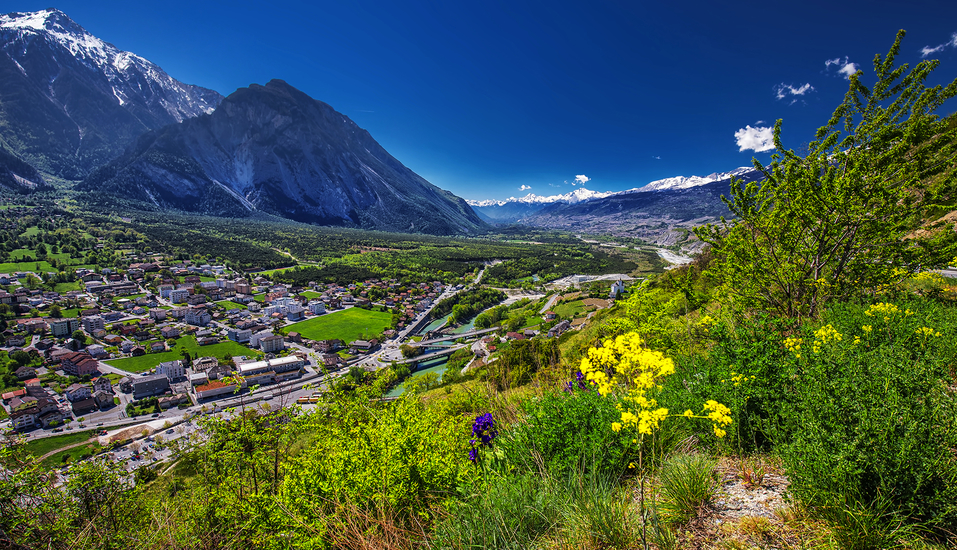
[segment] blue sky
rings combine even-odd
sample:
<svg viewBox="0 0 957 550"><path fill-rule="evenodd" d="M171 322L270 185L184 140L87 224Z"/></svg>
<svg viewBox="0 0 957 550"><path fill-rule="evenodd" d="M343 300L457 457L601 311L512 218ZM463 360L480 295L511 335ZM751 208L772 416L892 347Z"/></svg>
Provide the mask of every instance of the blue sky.
<svg viewBox="0 0 957 550"><path fill-rule="evenodd" d="M240 87L280 78L352 118L404 164L435 184L467 199L567 193L586 176L585 187L602 192L633 188L663 177L703 175L750 164L752 156L766 162L771 152L759 152L763 128L782 118L785 146L805 144L842 99L848 83L841 71L859 65L870 83L872 56L886 53L898 28L908 29L899 61L915 64L926 47L941 63L934 77L938 83L957 76L957 1L729 2L472 2L275 1L270 3L165 0L160 2L66 0L54 4L96 36L155 62L176 78L228 94ZM51 7L50 0L3 3L0 11L31 11ZM949 103L943 114L957 110Z"/></svg>

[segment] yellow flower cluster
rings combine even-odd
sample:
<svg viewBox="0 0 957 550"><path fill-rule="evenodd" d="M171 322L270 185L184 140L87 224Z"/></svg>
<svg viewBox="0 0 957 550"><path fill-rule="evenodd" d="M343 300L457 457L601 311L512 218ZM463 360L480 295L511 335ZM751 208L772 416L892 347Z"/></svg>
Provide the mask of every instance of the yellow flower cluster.
<svg viewBox="0 0 957 550"><path fill-rule="evenodd" d="M658 407L656 401L648 396L649 391L660 388L659 380L674 373L675 369L673 361L659 352L645 348L639 335L630 333L604 341L602 347L589 349L587 355L582 360L580 368L586 379L594 383L600 395L608 395L617 387L627 389L623 401L631 405L627 407L619 405L620 421L612 423L612 429L617 432L626 429L635 429L640 434L649 435L659 428L661 421L670 416L683 416L691 418L708 418L713 422L715 433L720 438L725 432L718 427L730 424L730 409L712 400L705 404L704 410L712 412L706 416L696 416L688 409L683 415L670 415L668 409Z"/></svg>
<svg viewBox="0 0 957 550"><path fill-rule="evenodd" d="M704 332L709 332L710 328L715 324L715 320L709 315L705 315L699 319L698 324Z"/></svg>
<svg viewBox="0 0 957 550"><path fill-rule="evenodd" d="M783 341L784 345L787 350L795 354L798 359L802 356L800 354L801 346L803 343L803 338L794 337L792 338L788 338Z"/></svg>
<svg viewBox="0 0 957 550"><path fill-rule="evenodd" d="M926 337L940 337L941 333L936 331L932 328L924 326L920 328L915 331L916 334Z"/></svg>
<svg viewBox="0 0 957 550"><path fill-rule="evenodd" d="M871 333L873 329L871 325L862 325L862 330L866 333Z"/></svg>
<svg viewBox="0 0 957 550"><path fill-rule="evenodd" d="M726 426L732 424L731 412L729 408L724 405L713 400L708 400L704 406L704 411L711 411L707 414L707 418L712 421L715 435L720 438L726 435L726 431L718 426Z"/></svg>
<svg viewBox="0 0 957 550"><path fill-rule="evenodd" d="M828 324L815 331L815 339L812 346L813 353L820 353L821 349L821 346L831 342L837 341L838 342L843 340L842 335L830 324Z"/></svg>
<svg viewBox="0 0 957 550"><path fill-rule="evenodd" d="M731 380L735 386L740 386L744 382L750 379L754 379L754 376L749 377L745 375L736 373L732 371L731 375Z"/></svg>
<svg viewBox="0 0 957 550"><path fill-rule="evenodd" d="M896 305L888 303L878 303L876 304L872 304L864 314L873 317L882 317L885 322L889 321L890 318L901 313L901 310ZM902 312L906 316L910 316L915 313L908 308Z"/></svg>

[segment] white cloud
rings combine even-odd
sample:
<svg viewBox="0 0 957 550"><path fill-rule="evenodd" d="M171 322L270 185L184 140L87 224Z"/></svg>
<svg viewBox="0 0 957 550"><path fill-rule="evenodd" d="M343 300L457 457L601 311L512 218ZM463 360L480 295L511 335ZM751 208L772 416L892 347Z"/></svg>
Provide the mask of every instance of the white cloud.
<svg viewBox="0 0 957 550"><path fill-rule="evenodd" d="M763 124L765 124L765 121L763 120L759 120L754 124L757 126Z"/></svg>
<svg viewBox="0 0 957 550"><path fill-rule="evenodd" d="M782 83L775 86L774 89L778 100L783 99L789 95L796 96L802 96L809 92L816 90L809 82L799 87L796 87Z"/></svg>
<svg viewBox="0 0 957 550"><path fill-rule="evenodd" d="M859 66L854 63L848 63L841 67L838 71L838 73L842 74L848 79L855 73L859 70Z"/></svg>
<svg viewBox="0 0 957 550"><path fill-rule="evenodd" d="M654 155L653 154L652 159L659 160L661 159L660 155Z"/></svg>
<svg viewBox="0 0 957 550"><path fill-rule="evenodd" d="M922 48L921 53L921 57L926 57L932 54L937 53L945 49L946 45L942 44L935 47L926 46Z"/></svg>
<svg viewBox="0 0 957 550"><path fill-rule="evenodd" d="M857 64L849 61L849 59L846 55L843 59L839 58L831 59L825 61L826 70L830 68L833 64L835 66L838 73L844 76L844 78L849 79L851 75L860 70L860 66Z"/></svg>
<svg viewBox="0 0 957 550"><path fill-rule="evenodd" d="M573 183L573 185L580 184L584 184L591 180L591 179L584 175L576 175L575 178L575 183Z"/></svg>
<svg viewBox="0 0 957 550"><path fill-rule="evenodd" d="M523 185L525 184L521 185L519 189L520 191L524 191L532 189L532 187L528 185Z"/></svg>
<svg viewBox="0 0 957 550"><path fill-rule="evenodd" d="M746 127L738 130L734 135L740 152L748 150L753 150L756 152L761 152L770 150L774 148L773 139L773 132L771 127L752 127L748 124Z"/></svg>
<svg viewBox="0 0 957 550"><path fill-rule="evenodd" d="M934 47L926 46L921 49L921 57L926 57L933 54L943 51L946 47L957 47L957 33L953 33L949 41Z"/></svg>

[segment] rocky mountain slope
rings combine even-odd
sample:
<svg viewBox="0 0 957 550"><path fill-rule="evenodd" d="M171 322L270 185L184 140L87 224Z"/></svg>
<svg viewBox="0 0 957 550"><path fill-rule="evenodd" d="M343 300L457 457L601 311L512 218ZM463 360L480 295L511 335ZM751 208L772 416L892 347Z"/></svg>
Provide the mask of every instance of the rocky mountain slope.
<svg viewBox="0 0 957 550"><path fill-rule="evenodd" d="M278 79L263 86L254 84L230 94L210 115L204 115L145 134L121 157L94 172L77 189L118 197L159 207L216 215L235 216L258 210L302 222L394 231L423 232L437 234L468 234L485 226L465 201L427 182L390 155L364 130L347 117Z"/></svg>
<svg viewBox="0 0 957 550"><path fill-rule="evenodd" d="M36 168L66 179L81 179L93 169L117 156L143 132L211 112L223 98L215 91L179 82L150 61L96 38L58 9L48 9L30 13L9 13L0 17L0 139L12 154Z"/></svg>

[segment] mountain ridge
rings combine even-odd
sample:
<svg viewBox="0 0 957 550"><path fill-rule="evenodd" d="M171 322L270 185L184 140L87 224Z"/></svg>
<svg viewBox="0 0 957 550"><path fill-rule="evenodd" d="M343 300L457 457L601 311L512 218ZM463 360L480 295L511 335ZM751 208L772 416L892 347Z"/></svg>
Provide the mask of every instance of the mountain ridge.
<svg viewBox="0 0 957 550"><path fill-rule="evenodd" d="M82 179L94 168L117 156L143 132L211 112L223 98L218 92L178 81L150 61L95 37L61 11L50 9L26 13L15 12L0 15L0 79L4 84L0 91L0 135L14 155L38 169L69 180Z"/></svg>
<svg viewBox="0 0 957 550"><path fill-rule="evenodd" d="M265 85L254 84L230 94L210 115L203 115L144 134L124 155L93 172L77 189L86 192L111 194L160 207L207 214L231 216L257 210L301 222L373 229L448 234L472 234L485 225L464 200L427 182L385 151L368 132L328 105L311 97L276 78Z"/></svg>

